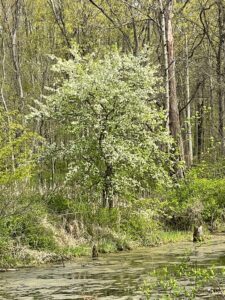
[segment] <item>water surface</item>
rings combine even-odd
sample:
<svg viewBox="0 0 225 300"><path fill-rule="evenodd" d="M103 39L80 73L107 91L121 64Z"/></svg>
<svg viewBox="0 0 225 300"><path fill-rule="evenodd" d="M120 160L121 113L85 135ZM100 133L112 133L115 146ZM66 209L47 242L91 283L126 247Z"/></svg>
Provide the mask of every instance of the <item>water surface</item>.
<svg viewBox="0 0 225 300"><path fill-rule="evenodd" d="M38 300L73 299L139 299L145 299L142 295L141 289L144 279L148 277L149 272L156 268L167 266L172 266L180 262L188 252L192 261L197 261L199 265L207 266L214 265L218 267L225 266L225 236L218 236L198 247L193 247L192 242L185 242L161 246L156 248L147 248L101 256L98 260L93 260L89 258L85 258L77 259L76 262L67 262L64 267L60 265L54 265L36 268L22 269L16 272L0 273L0 299L8 300L9 299L15 300L20 299L29 300L34 299ZM202 299L210 298L203 295ZM156 297L156 295L154 299L161 299ZM213 299L220 299L214 297Z"/></svg>

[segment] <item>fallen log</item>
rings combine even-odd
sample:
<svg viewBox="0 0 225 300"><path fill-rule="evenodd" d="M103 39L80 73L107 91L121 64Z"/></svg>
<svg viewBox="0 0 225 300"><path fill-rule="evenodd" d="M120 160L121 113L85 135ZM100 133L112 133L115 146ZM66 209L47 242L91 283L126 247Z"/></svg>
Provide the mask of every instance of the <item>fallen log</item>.
<svg viewBox="0 0 225 300"><path fill-rule="evenodd" d="M0 272L5 272L16 271L19 269L9 268L0 268Z"/></svg>

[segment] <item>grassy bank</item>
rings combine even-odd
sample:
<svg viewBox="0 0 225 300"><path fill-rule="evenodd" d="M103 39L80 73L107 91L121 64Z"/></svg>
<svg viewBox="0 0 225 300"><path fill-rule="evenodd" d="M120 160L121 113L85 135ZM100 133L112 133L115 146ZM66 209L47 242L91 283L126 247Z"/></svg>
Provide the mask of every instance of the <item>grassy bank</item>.
<svg viewBox="0 0 225 300"><path fill-rule="evenodd" d="M23 196L21 199L17 199L18 207L14 214L9 214L0 220L0 228L1 232L0 241L0 268L9 268L23 266L28 266L59 261L70 260L80 256L91 256L91 252L93 244L97 245L99 253L110 253L120 251L125 251L144 246L148 247L191 239L191 234L185 231L165 231L158 212L153 203L157 204L157 200L150 199L140 200L138 204L134 203L130 206L111 209L98 208L89 204L77 203L71 198L66 198L61 195L54 195L47 198L41 197L37 194L31 198Z"/></svg>
<svg viewBox="0 0 225 300"><path fill-rule="evenodd" d="M139 247L150 247L168 243L172 243L187 240L191 241L193 226L202 223L205 232L210 231L223 230L224 212L225 187L223 178L206 178L202 175L207 173L205 169L193 170L177 185L172 188L154 190L150 198L137 199L133 198L118 202L115 208L102 208L101 203L84 198L77 198L74 194L64 190L55 192L40 193L26 188L26 192L16 193L6 189L6 193L1 193L0 212L0 268L10 268L16 266L34 265L66 260L85 255L91 256L92 245L96 244L100 253L108 253L120 251L125 251Z"/></svg>
<svg viewBox="0 0 225 300"><path fill-rule="evenodd" d="M63 264L66 260L72 260L82 256L91 256L92 250L92 245L87 240L86 243L76 245L78 244L76 241L67 245L58 245L56 244L55 248L49 249L35 249L27 245L20 244L15 246L13 241L11 240L4 244L5 243L1 240L0 248L1 247L0 269L4 269L21 267L34 266L38 265L58 262ZM102 240L97 244L99 255L104 254L131 250L143 246L142 244L139 244L135 241L129 240L129 242L125 242L120 244L116 243L115 240ZM164 244L173 243L184 241L190 241L191 237L190 232L164 232L160 231L152 240L150 247L160 246ZM66 235L65 233L65 239L70 239Z"/></svg>

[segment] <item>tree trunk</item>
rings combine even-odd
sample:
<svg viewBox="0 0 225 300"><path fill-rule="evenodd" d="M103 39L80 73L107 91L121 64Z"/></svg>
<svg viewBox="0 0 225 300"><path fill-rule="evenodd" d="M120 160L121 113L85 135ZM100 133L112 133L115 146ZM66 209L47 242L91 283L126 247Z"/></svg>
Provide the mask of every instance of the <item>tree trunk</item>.
<svg viewBox="0 0 225 300"><path fill-rule="evenodd" d="M174 44L174 40L172 26L173 1L174 0L169 0L168 4L166 7L166 23L167 43L168 65L169 87L169 124L170 132L174 139L177 144L179 151L179 160L184 160L184 156L183 143L181 134L181 130L179 114L177 97L176 88L175 63ZM179 168L177 171L179 177L183 177L183 171Z"/></svg>
<svg viewBox="0 0 225 300"><path fill-rule="evenodd" d="M18 40L17 36L19 27L20 15L21 7L22 3L21 0L16 0L14 5L15 7L13 13L13 23L11 35L12 43L12 56L14 67L16 77L17 87L17 93L20 99L22 107L21 106L21 111L23 111L24 105L24 95L22 83L22 78L20 66L19 61Z"/></svg>
<svg viewBox="0 0 225 300"><path fill-rule="evenodd" d="M224 99L223 90L222 86L224 81L223 74L223 64L224 54L223 56L225 41L224 43L225 35L224 37L225 33L224 34L225 28L225 8L221 0L217 1L218 11L218 17L219 37L219 41L217 55L217 65L216 69L217 75L217 82L218 86L217 90L218 106L218 110L219 122L218 126L219 132L219 137L221 141L221 152L223 155L225 151L224 130Z"/></svg>
<svg viewBox="0 0 225 300"><path fill-rule="evenodd" d="M211 138L213 137L214 133L212 124L213 124L215 119L214 112L215 108L214 107L214 96L213 89L214 91L213 78L213 71L212 73L213 68L213 64L211 56L211 54L209 51L209 62L210 74L209 72L210 79L209 77L210 83L209 87L210 103L210 124L209 129L210 143L210 147L212 146L211 143Z"/></svg>
<svg viewBox="0 0 225 300"><path fill-rule="evenodd" d="M113 169L111 165L107 164L104 179L104 181L102 195L102 203L104 208L109 207L109 209L113 208L114 204L113 197L112 177L113 173Z"/></svg>
<svg viewBox="0 0 225 300"><path fill-rule="evenodd" d="M166 27L166 23L165 12L162 0L159 0L160 9L161 17L161 22L162 38L163 46L164 64L165 72L164 76L165 80L165 89L166 97L165 102L166 120L166 127L169 133L169 119L170 101L169 80L169 72L168 55L167 46Z"/></svg>
<svg viewBox="0 0 225 300"><path fill-rule="evenodd" d="M192 136L191 117L191 113L190 94L190 85L189 66L189 60L188 55L189 57L188 50L187 35L186 38L186 43L185 47L186 51L186 93L187 111L187 126L188 144L188 154L187 163L189 168L192 165L193 161L193 153Z"/></svg>
<svg viewBox="0 0 225 300"><path fill-rule="evenodd" d="M47 2L49 3L51 8L54 15L55 20L61 32L63 37L64 37L66 44L68 48L72 48L72 47L69 36L68 35L64 18L63 4L64 3L60 1L50 0Z"/></svg>
<svg viewBox="0 0 225 300"><path fill-rule="evenodd" d="M197 153L198 158L199 162L201 159L203 144L203 116L204 100L202 99L203 100L199 100L198 105L198 113L197 130Z"/></svg>

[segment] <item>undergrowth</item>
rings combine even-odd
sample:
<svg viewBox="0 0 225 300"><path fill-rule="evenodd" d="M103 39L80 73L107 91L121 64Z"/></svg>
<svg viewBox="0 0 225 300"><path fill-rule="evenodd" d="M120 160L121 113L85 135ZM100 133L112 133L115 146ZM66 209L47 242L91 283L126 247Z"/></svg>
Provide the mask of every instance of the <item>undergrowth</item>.
<svg viewBox="0 0 225 300"><path fill-rule="evenodd" d="M66 194L65 191L42 194L29 190L16 196L11 192L9 198L7 192L1 194L0 211L0 267L8 267L18 264L34 264L36 256L39 262L44 261L58 260L62 256L66 259L84 255L91 255L91 246L96 244L100 253L107 253L128 250L141 246L153 246L187 240L191 241L193 226L203 224L204 232L218 230L223 222L225 214L224 200L225 196L225 186L223 178L208 177L204 178L202 168L190 171L183 180L170 189L157 188L148 198L138 199L132 199L112 209L104 208L98 203ZM42 252L42 256L37 255Z"/></svg>

